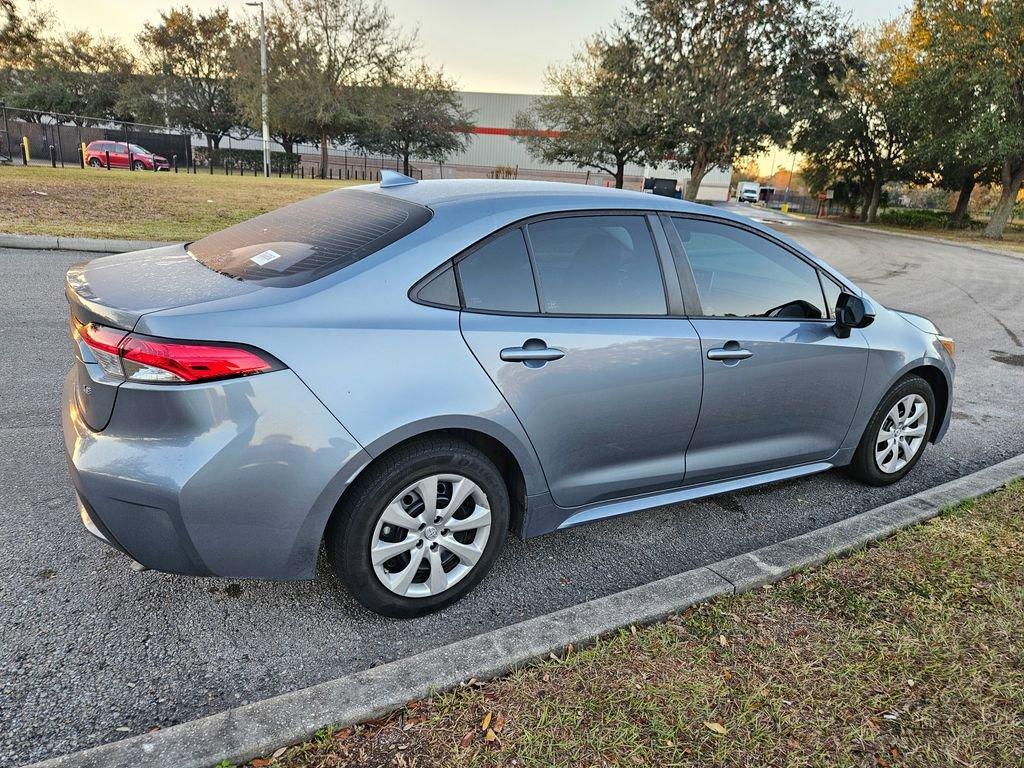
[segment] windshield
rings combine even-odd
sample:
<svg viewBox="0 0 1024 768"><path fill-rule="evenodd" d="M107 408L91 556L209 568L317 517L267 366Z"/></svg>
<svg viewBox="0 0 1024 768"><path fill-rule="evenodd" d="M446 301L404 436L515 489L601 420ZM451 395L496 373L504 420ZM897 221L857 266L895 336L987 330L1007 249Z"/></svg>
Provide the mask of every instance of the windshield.
<svg viewBox="0 0 1024 768"><path fill-rule="evenodd" d="M399 240L429 221L433 213L428 208L382 194L351 189L334 191L280 208L203 238L189 245L189 253L203 265L236 279L276 286L292 286L307 283L352 264Z"/></svg>
<svg viewBox="0 0 1024 768"><path fill-rule="evenodd" d="M132 154L150 154L149 151L140 146L135 144L131 144L130 147Z"/></svg>

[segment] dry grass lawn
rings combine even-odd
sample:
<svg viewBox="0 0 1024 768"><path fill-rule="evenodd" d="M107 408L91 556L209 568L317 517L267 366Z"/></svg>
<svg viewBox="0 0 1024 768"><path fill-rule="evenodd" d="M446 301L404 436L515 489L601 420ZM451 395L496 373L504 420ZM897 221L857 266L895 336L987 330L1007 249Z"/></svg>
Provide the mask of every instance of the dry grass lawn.
<svg viewBox="0 0 1024 768"><path fill-rule="evenodd" d="M759 591L697 607L667 622L627 631L494 681L470 684L358 727L322 731L314 740L249 764L258 768L328 768L340 766L605 766L972 766L992 768L1024 765L1024 483L1019 482L984 499L961 506L866 550Z"/></svg>
<svg viewBox="0 0 1024 768"><path fill-rule="evenodd" d="M280 178L263 179L250 176L140 172L96 169L0 166L0 232L103 238L177 241L194 239L286 204L354 182Z"/></svg>

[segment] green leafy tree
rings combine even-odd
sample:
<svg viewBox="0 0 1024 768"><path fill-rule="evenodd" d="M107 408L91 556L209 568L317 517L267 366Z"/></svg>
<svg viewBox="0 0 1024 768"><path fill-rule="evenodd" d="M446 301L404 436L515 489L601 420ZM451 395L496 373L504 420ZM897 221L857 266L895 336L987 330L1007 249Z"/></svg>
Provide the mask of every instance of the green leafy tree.
<svg viewBox="0 0 1024 768"><path fill-rule="evenodd" d="M283 5L268 4L266 17L268 46L268 119L271 137L280 144L288 154L292 154L295 144L312 140L309 131L311 108L306 92L308 85L304 75L314 67L314 51L303 43L301 31L292 21ZM255 17L238 23L233 58L236 74L233 81L235 96L245 125L255 131L259 130L262 122L259 20Z"/></svg>
<svg viewBox="0 0 1024 768"><path fill-rule="evenodd" d="M235 72L233 57L234 40L232 23L226 7L215 8L205 14L184 6L161 13L157 24L145 24L137 40L148 76L134 81L134 92L125 100L142 118L155 122L169 122L204 134L212 148L217 149L221 140L233 128L241 123L241 114L234 97L232 82Z"/></svg>
<svg viewBox="0 0 1024 768"><path fill-rule="evenodd" d="M373 100L377 105L354 138L355 145L368 151L381 153L402 158L404 174L409 174L411 157L441 162L450 154L464 150L471 139L472 113L465 110L453 81L445 77L443 71L433 70L423 62L402 72L396 82L377 90Z"/></svg>
<svg viewBox="0 0 1024 768"><path fill-rule="evenodd" d="M89 122L88 118L106 119L127 117L120 108L120 96L132 79L135 62L130 52L117 39L93 36L90 32L82 30L63 36L37 40L28 62L31 67L31 77L25 77L11 102L13 106L67 114L80 124Z"/></svg>
<svg viewBox="0 0 1024 768"><path fill-rule="evenodd" d="M885 183L911 177L916 170L911 160L921 139L920 84L916 76L916 56L906 16L858 34L849 49L841 57L845 65L834 69L821 95L803 114L795 132L794 147L806 155L813 166L829 168L834 179L845 179L862 191L861 220L875 222Z"/></svg>
<svg viewBox="0 0 1024 768"><path fill-rule="evenodd" d="M1024 4L1016 0L920 0L914 8L928 37L927 62L935 70L958 81L951 93L958 99L959 113L948 125L950 142L963 149L970 166L991 170L1000 184L1000 195L984 233L988 238L1001 239L1024 181Z"/></svg>
<svg viewBox="0 0 1024 768"><path fill-rule="evenodd" d="M531 109L518 114L515 119L516 138L527 147L531 154L550 163L571 163L580 168L590 168L612 175L617 188L622 188L625 166L630 163L642 163L656 145L656 120L650 105L650 97L638 65L639 59L634 43L625 36L597 36L565 66L549 68L546 77L547 87L553 94L539 97Z"/></svg>
<svg viewBox="0 0 1024 768"><path fill-rule="evenodd" d="M768 4L762 0L639 0L637 8L627 16L628 30L641 57L651 106L658 116L662 152L690 174L683 196L694 200L703 178L714 168L731 166L740 158L762 154L770 145L787 143L802 102L815 100L817 84L842 51L848 36L845 22L835 9L810 0L777 0Z"/></svg>
<svg viewBox="0 0 1024 768"><path fill-rule="evenodd" d="M321 156L321 176L327 174L329 141L348 142L362 128L373 105L369 97L376 89L394 81L404 66L415 43L415 38L401 33L395 27L392 15L380 0L282 0L282 12L295 27L297 54L295 72L302 86L292 97L305 133L319 140Z"/></svg>

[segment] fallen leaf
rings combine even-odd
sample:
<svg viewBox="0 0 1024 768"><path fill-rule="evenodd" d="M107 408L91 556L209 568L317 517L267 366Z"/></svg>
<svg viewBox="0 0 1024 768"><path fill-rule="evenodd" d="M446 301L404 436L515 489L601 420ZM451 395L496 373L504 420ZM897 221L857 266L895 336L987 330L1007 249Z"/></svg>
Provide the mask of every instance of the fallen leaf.
<svg viewBox="0 0 1024 768"><path fill-rule="evenodd" d="M487 712L483 718L481 725L481 730L487 730L490 725L492 717L492 712Z"/></svg>
<svg viewBox="0 0 1024 768"><path fill-rule="evenodd" d="M251 763L252 768L265 768L271 765L272 760L268 759L254 759Z"/></svg>
<svg viewBox="0 0 1024 768"><path fill-rule="evenodd" d="M494 732L500 732L503 730L505 723L505 718L503 713L499 712L494 721L493 728Z"/></svg>
<svg viewBox="0 0 1024 768"><path fill-rule="evenodd" d="M469 746L472 740L474 733L475 732L471 731L466 733L460 742L460 746L464 748Z"/></svg>
<svg viewBox="0 0 1024 768"><path fill-rule="evenodd" d="M574 649L574 645L571 643L567 645L566 651L566 655L569 655L573 653Z"/></svg>
<svg viewBox="0 0 1024 768"><path fill-rule="evenodd" d="M275 751L272 755L272 759L277 759L284 755L287 750L285 746Z"/></svg>
<svg viewBox="0 0 1024 768"><path fill-rule="evenodd" d="M333 739L336 741L343 741L349 739L353 734L353 730L350 728L345 728L340 730L333 735Z"/></svg>
<svg viewBox="0 0 1024 768"><path fill-rule="evenodd" d="M728 731L725 726L720 723L716 722L703 722L704 726L709 730L717 734L722 736L726 735Z"/></svg>
<svg viewBox="0 0 1024 768"><path fill-rule="evenodd" d="M731 680L733 676L730 670L726 669L723 672L723 676L726 681L727 681Z"/></svg>
<svg viewBox="0 0 1024 768"><path fill-rule="evenodd" d="M485 737L485 741L491 742L495 741L497 737L495 732L491 729L487 729Z"/></svg>
<svg viewBox="0 0 1024 768"><path fill-rule="evenodd" d="M724 634L719 636L719 643L722 647L726 647L728 646L728 642Z"/></svg>

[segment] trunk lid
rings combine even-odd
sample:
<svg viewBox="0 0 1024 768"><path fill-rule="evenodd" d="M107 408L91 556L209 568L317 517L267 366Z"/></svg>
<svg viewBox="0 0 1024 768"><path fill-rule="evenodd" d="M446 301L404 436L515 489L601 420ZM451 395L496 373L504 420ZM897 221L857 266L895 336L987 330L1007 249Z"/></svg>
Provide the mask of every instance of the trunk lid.
<svg viewBox="0 0 1024 768"><path fill-rule="evenodd" d="M151 312L237 296L259 290L261 286L235 280L205 267L190 256L183 244L98 258L72 267L67 273L65 291L70 307L69 329L75 346L75 365L70 375L75 378L74 404L87 426L96 431L104 429L110 419L118 388L124 380L104 374L90 348L76 335L75 326L93 323L127 332L133 330L141 316Z"/></svg>

